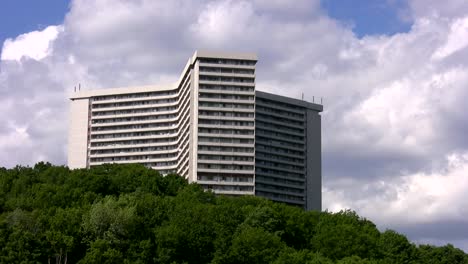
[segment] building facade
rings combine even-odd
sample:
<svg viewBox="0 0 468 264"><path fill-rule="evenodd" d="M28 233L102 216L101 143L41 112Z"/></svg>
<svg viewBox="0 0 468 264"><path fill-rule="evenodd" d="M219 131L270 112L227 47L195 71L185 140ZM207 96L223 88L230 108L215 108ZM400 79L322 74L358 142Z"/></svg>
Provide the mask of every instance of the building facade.
<svg viewBox="0 0 468 264"><path fill-rule="evenodd" d="M177 84L168 86L152 86L82 91L75 92L71 95L68 164L69 168L85 168L106 163L139 163L157 170L164 174L174 172L218 194L235 195L256 195L314 210L321 210L321 124L320 113L323 109L321 105L255 90L255 65L258 58L253 54L196 52L188 61Z"/></svg>

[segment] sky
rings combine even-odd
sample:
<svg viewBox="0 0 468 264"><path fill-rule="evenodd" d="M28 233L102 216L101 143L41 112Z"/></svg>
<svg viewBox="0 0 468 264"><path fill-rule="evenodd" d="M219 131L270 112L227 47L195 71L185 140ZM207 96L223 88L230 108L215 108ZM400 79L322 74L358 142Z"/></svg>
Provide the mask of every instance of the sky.
<svg viewBox="0 0 468 264"><path fill-rule="evenodd" d="M57 164L67 164L68 96L79 82L84 89L172 83L177 80L188 58L196 49L256 52L259 58L256 74L257 89L298 98L303 93L307 101L322 96L324 105L322 116L323 193L323 208L333 212L349 208L376 223L381 230L392 229L407 235L414 243L452 244L468 252L468 134L468 117L465 99L468 94L468 1L462 0L298 0L294 2L279 0L175 0L171 1L141 0L130 1L118 0L25 1L8 0L0 2L0 112L0 166L31 165L42 160Z"/></svg>

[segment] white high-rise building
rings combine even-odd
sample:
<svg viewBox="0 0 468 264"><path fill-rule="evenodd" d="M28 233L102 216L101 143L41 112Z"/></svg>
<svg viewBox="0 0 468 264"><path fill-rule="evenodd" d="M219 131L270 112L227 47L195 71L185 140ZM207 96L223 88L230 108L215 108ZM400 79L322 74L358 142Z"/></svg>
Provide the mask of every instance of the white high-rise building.
<svg viewBox="0 0 468 264"><path fill-rule="evenodd" d="M319 114L323 109L321 105L258 91L255 91L255 66L257 59L255 54L235 53L197 52L188 61L178 82L174 85L135 87L74 92L71 97L68 166L72 168L85 168L106 163L139 163L157 170L164 174L174 172L186 177L191 182L196 182L216 193L231 195L257 195L278 201L317 210L321 210L321 123Z"/></svg>

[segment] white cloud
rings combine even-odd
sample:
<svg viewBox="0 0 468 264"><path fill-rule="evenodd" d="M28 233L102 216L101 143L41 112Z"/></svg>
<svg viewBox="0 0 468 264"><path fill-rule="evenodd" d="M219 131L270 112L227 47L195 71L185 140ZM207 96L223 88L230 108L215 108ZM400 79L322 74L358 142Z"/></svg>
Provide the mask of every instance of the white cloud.
<svg viewBox="0 0 468 264"><path fill-rule="evenodd" d="M20 35L14 39L6 39L3 45L3 48L1 52L1 60L19 60L23 57L28 57L36 60L40 60L52 53L52 48L50 44L56 39L58 35L64 29L60 26L49 26L41 31L35 31L27 33Z"/></svg>
<svg viewBox="0 0 468 264"><path fill-rule="evenodd" d="M456 52L465 48L468 46L468 16L463 18L457 19L452 23L447 41L442 47L438 48L432 56L432 58L437 60L442 59L455 53Z"/></svg>
<svg viewBox="0 0 468 264"><path fill-rule="evenodd" d="M448 1L430 0L410 0L409 4L411 8L412 16L417 19L421 17L439 17L454 18L462 16L466 16L468 12L468 2L465 0L452 0Z"/></svg>
<svg viewBox="0 0 468 264"><path fill-rule="evenodd" d="M203 41L222 46L226 43L236 39L241 39L244 37L251 37L250 34L260 26L254 22L261 22L255 19L254 8L250 2L242 1L238 2L230 1L223 1L221 2L213 2L207 5L207 9L201 12L198 18L197 24L192 27L194 35L198 35Z"/></svg>
<svg viewBox="0 0 468 264"><path fill-rule="evenodd" d="M395 180L369 182L362 187L362 189L380 189L385 191L375 195L374 199L368 200L367 198L350 201L344 192L335 192L328 190L325 191L327 199L326 207L333 211L337 211L348 208L351 208L374 220L382 225L392 225L392 223L404 221L404 223L422 223L445 220L453 220L462 219L468 212L468 201L464 198L466 194L465 191L468 187L468 179L466 176L468 172L468 152L462 153L451 154L447 156L447 169L441 172L423 173L418 173L407 175L396 175Z"/></svg>

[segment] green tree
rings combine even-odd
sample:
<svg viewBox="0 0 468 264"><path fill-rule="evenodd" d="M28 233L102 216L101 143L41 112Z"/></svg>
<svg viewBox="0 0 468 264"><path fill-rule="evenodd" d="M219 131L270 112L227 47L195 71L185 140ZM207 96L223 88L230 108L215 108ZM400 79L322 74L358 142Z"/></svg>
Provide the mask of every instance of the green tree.
<svg viewBox="0 0 468 264"><path fill-rule="evenodd" d="M245 225L234 236L232 240L232 244L225 256L218 256L213 261L213 263L236 263L240 264L245 263L269 263L275 260L286 247L285 243L276 235L266 231L262 228L257 228Z"/></svg>
<svg viewBox="0 0 468 264"><path fill-rule="evenodd" d="M378 256L378 241L380 234L375 225L371 222L365 219L361 219L355 212L349 211L342 211L335 214L322 214L319 222L316 226L315 236L312 239L312 248L327 257L333 260L338 260L347 256L351 256L355 255L362 258L374 258Z"/></svg>
<svg viewBox="0 0 468 264"><path fill-rule="evenodd" d="M466 253L459 249L455 248L450 244L442 247L438 247L429 245L422 245L418 247L419 259L419 263L436 264L468 264L468 257Z"/></svg>
<svg viewBox="0 0 468 264"><path fill-rule="evenodd" d="M381 234L378 245L384 260L385 260L389 263L413 263L416 259L416 250L415 246L408 241L406 237L391 230L387 230Z"/></svg>
<svg viewBox="0 0 468 264"><path fill-rule="evenodd" d="M70 169L41 162L32 167L17 166L11 169L0 168L0 263L221 263L335 263L346 264L441 263L468 264L467 253L450 245L439 247L427 245L415 246L406 237L391 230L380 233L373 223L360 217L354 211L343 211L338 213L320 212L306 212L299 208L277 203L258 197L235 197L221 196L205 191L196 184L188 184L186 179L174 174L162 176L157 172L137 164L124 165L108 164L87 169Z"/></svg>

